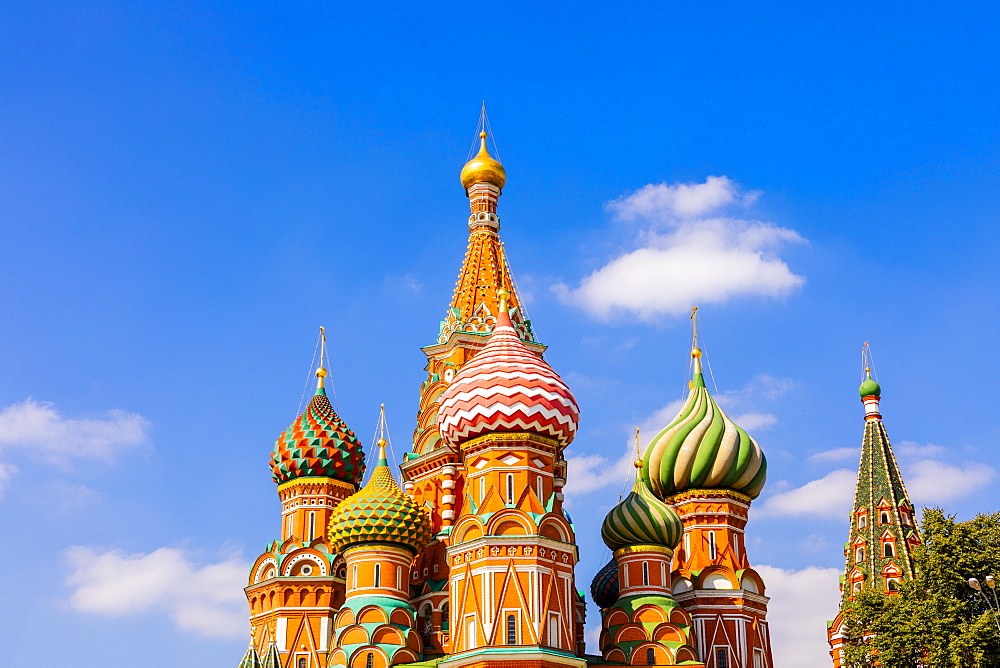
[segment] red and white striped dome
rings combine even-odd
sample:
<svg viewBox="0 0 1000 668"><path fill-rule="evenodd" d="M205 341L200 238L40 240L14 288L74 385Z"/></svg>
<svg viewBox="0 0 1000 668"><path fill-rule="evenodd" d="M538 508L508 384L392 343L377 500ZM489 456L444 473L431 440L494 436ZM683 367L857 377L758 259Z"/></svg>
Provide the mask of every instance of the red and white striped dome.
<svg viewBox="0 0 1000 668"><path fill-rule="evenodd" d="M573 439L578 426L579 412L575 399L564 382L541 357L525 346L512 326L508 313L502 309L493 332L485 347L462 368L442 394L438 414L438 423L441 435L445 442L453 446L482 434L494 432L531 432L552 438L567 446Z"/></svg>

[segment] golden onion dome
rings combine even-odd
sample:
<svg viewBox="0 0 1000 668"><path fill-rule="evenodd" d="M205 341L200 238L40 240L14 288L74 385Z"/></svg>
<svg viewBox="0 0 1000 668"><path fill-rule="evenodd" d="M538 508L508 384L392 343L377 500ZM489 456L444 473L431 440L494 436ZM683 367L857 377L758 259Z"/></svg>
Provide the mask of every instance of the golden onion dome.
<svg viewBox="0 0 1000 668"><path fill-rule="evenodd" d="M463 187L467 190L475 183L489 183L502 190L506 180L506 174L502 164L491 156L486 145L487 132L480 132L481 144L479 152L461 169L460 178Z"/></svg>

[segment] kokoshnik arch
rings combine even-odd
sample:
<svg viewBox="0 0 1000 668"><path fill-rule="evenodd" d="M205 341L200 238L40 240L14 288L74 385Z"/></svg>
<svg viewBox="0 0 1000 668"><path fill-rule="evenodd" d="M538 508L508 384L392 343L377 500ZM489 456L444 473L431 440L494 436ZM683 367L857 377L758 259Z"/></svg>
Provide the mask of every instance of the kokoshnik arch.
<svg viewBox="0 0 1000 668"><path fill-rule="evenodd" d="M382 668L405 665L489 668L546 668L615 665L702 666L708 668L772 668L763 581L749 563L744 535L750 505L764 486L767 464L757 442L723 413L705 386L697 340L691 354L693 370L689 395L678 416L656 434L637 461L634 488L605 518L601 532L614 557L595 576L590 591L602 614L598 655L586 655L584 636L586 603L573 574L579 558L573 526L562 505L567 466L564 454L576 435L580 411L568 386L546 362L513 282L499 234L498 202L507 178L503 166L489 154L483 131L479 152L461 171L460 180L470 201L469 242L455 291L434 342L422 349L428 359L411 449L401 466L402 489L393 478L380 440L378 460L367 484L361 487L366 466L362 444L335 412L324 391L326 370L320 365L316 391L308 407L276 441L270 463L282 505L281 534L252 565L246 590L250 608L251 642L240 668Z"/></svg>

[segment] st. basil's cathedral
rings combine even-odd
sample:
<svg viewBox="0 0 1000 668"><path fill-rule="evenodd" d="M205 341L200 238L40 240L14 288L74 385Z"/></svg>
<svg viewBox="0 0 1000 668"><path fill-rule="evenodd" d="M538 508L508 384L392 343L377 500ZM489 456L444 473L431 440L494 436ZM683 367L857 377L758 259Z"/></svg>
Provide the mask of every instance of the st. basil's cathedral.
<svg viewBox="0 0 1000 668"><path fill-rule="evenodd" d="M365 485L366 455L359 439L336 413L326 394L322 355L315 393L305 410L277 440L270 460L281 506L280 534L252 564L247 589L252 640L239 668L387 668L391 666L502 668L548 668L605 665L700 666L706 668L772 668L765 585L748 558L744 532L751 504L765 484L766 460L756 441L726 415L706 389L696 337L688 362L693 370L684 407L636 457L633 489L605 516L600 533L613 556L589 584L590 595L600 609L601 631L595 655L585 652L586 599L574 572L579 556L573 525L563 507L567 470L565 453L576 435L580 414L571 389L546 362L511 275L499 234L498 202L507 177L503 166L489 154L484 131L479 151L460 173L470 206L468 246L453 297L434 341L422 349L428 358L412 445L400 468L401 487L386 460L384 438L372 445L378 460Z"/></svg>

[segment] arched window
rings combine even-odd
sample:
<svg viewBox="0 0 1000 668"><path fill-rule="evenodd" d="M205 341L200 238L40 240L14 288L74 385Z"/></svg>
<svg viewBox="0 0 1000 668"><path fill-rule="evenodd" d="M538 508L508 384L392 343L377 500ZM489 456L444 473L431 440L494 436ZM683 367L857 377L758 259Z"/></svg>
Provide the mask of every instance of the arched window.
<svg viewBox="0 0 1000 668"><path fill-rule="evenodd" d="M880 514L880 522L883 524L888 524L890 521L890 516L888 512L883 510Z"/></svg>
<svg viewBox="0 0 1000 668"><path fill-rule="evenodd" d="M729 668L728 657L728 652L726 648L718 648L716 651L716 668Z"/></svg>
<svg viewBox="0 0 1000 668"><path fill-rule="evenodd" d="M686 558L691 556L690 541L690 533L685 532L683 536L683 545L684 553Z"/></svg>
<svg viewBox="0 0 1000 668"><path fill-rule="evenodd" d="M374 664L374 656L373 652L368 652L366 658L366 668L373 668Z"/></svg>
<svg viewBox="0 0 1000 668"><path fill-rule="evenodd" d="M863 546L856 547L856 562L860 562L864 561L865 557L865 551Z"/></svg>
<svg viewBox="0 0 1000 668"><path fill-rule="evenodd" d="M887 580L887 591L894 592L898 591L898 579L892 578Z"/></svg>
<svg viewBox="0 0 1000 668"><path fill-rule="evenodd" d="M374 586L378 587L381 586L381 564L375 564L374 569Z"/></svg>
<svg viewBox="0 0 1000 668"><path fill-rule="evenodd" d="M514 614L508 614L506 620L507 642L508 645L513 645L517 644L516 629L516 619Z"/></svg>
<svg viewBox="0 0 1000 668"><path fill-rule="evenodd" d="M536 477L536 493L539 501L544 503L545 499L544 496L543 479L540 475Z"/></svg>
<svg viewBox="0 0 1000 668"><path fill-rule="evenodd" d="M308 541L312 541L315 537L316 521L316 511L310 511L308 518Z"/></svg>
<svg viewBox="0 0 1000 668"><path fill-rule="evenodd" d="M709 531L708 533L709 553L710 559L716 559L717 555L716 537L714 531Z"/></svg>
<svg viewBox="0 0 1000 668"><path fill-rule="evenodd" d="M448 632L450 628L450 615L449 602L442 603L441 616L441 630L444 632Z"/></svg>
<svg viewBox="0 0 1000 668"><path fill-rule="evenodd" d="M655 649L651 647L646 649L646 661L647 665L656 665Z"/></svg>
<svg viewBox="0 0 1000 668"><path fill-rule="evenodd" d="M486 479L485 474L479 478L479 498L481 504L485 498L486 490Z"/></svg>
<svg viewBox="0 0 1000 668"><path fill-rule="evenodd" d="M513 474L509 473L506 476L506 501L509 505L514 503L514 478Z"/></svg>
<svg viewBox="0 0 1000 668"><path fill-rule="evenodd" d="M467 624L467 631L466 646L468 650L476 647L476 630L474 617L470 617Z"/></svg>
<svg viewBox="0 0 1000 668"><path fill-rule="evenodd" d="M858 525L859 529L861 529L865 528L867 523L866 520L866 515L860 515L858 518Z"/></svg>
<svg viewBox="0 0 1000 668"><path fill-rule="evenodd" d="M643 585L649 585L649 575L648 562L643 561L642 564L642 575Z"/></svg>
<svg viewBox="0 0 1000 668"><path fill-rule="evenodd" d="M354 565L352 568L352 587L358 587L358 566Z"/></svg>
<svg viewBox="0 0 1000 668"><path fill-rule="evenodd" d="M886 542L883 546L883 557L895 557L894 545L890 542Z"/></svg>
<svg viewBox="0 0 1000 668"><path fill-rule="evenodd" d="M307 668L307 659L304 657L302 657L297 660L297 668Z"/></svg>

